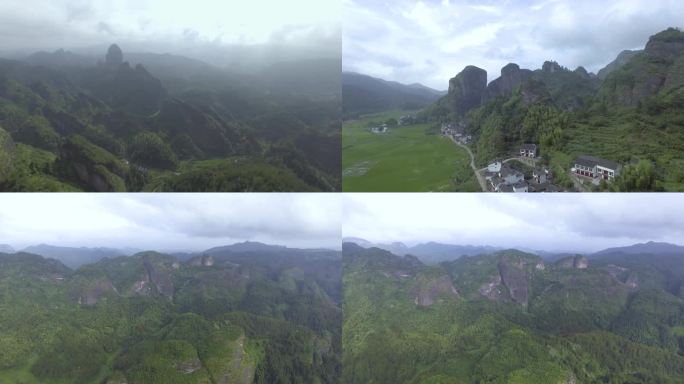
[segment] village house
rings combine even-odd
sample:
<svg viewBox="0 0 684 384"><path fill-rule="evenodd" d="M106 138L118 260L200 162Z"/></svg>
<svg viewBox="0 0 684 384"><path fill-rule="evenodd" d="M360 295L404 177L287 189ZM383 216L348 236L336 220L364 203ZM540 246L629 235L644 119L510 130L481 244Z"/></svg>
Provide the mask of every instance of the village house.
<svg viewBox="0 0 684 384"><path fill-rule="evenodd" d="M496 160L494 162L490 163L487 167L487 172L491 173L495 173L498 174L501 170L502 164L500 161Z"/></svg>
<svg viewBox="0 0 684 384"><path fill-rule="evenodd" d="M499 177L507 184L511 185L519 182L524 180L524 174L516 170L509 167L502 167L499 173Z"/></svg>
<svg viewBox="0 0 684 384"><path fill-rule="evenodd" d="M547 182L550 178L549 170L546 168L535 168L532 173L532 177L535 183L542 184Z"/></svg>
<svg viewBox="0 0 684 384"><path fill-rule="evenodd" d="M535 158L537 155L537 145L535 144L531 144L525 143L527 144L523 144L520 148L520 156L522 157Z"/></svg>
<svg viewBox="0 0 684 384"><path fill-rule="evenodd" d="M414 124L415 120L413 116L410 115L400 116L398 123L400 126L404 126Z"/></svg>
<svg viewBox="0 0 684 384"><path fill-rule="evenodd" d="M499 172L495 173L487 172L487 177L493 190L497 192L527 192L527 183L524 179L524 174L506 166L499 165Z"/></svg>
<svg viewBox="0 0 684 384"><path fill-rule="evenodd" d="M588 155L579 156L575 161L575 166L570 170L577 175L589 178L601 180L611 180L619 174L619 165L612 161Z"/></svg>
<svg viewBox="0 0 684 384"><path fill-rule="evenodd" d="M528 192L528 183L524 180L517 183L511 185L513 192L519 193L522 192Z"/></svg>
<svg viewBox="0 0 684 384"><path fill-rule="evenodd" d="M374 127L371 128L371 132L374 133L386 133L388 128L386 124L382 124L382 125Z"/></svg>

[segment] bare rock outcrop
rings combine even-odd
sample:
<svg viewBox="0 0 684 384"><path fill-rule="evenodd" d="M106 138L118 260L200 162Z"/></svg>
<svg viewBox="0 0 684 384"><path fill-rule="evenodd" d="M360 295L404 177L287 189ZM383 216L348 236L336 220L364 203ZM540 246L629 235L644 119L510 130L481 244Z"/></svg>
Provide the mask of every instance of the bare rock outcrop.
<svg viewBox="0 0 684 384"><path fill-rule="evenodd" d="M438 296L443 295L459 297L459 293L453 285L449 276L444 275L429 282L421 287L417 293L414 301L416 305L424 307L431 306L437 300Z"/></svg>
<svg viewBox="0 0 684 384"><path fill-rule="evenodd" d="M88 286L81 289L78 293L77 302L81 305L92 306L97 304L103 295L109 292L116 292L116 289L113 285L110 279L106 277L103 277L98 279L92 284Z"/></svg>
<svg viewBox="0 0 684 384"><path fill-rule="evenodd" d="M527 306L529 297L529 286L528 277L521 260L516 262L502 258L497 265L498 270L501 277L502 282L508 290L511 298L515 302L524 306Z"/></svg>
<svg viewBox="0 0 684 384"><path fill-rule="evenodd" d="M470 110L480 106L485 96L487 84L487 72L483 69L473 66L467 66L465 69L449 81L448 95L451 99L453 111L458 115L462 117Z"/></svg>

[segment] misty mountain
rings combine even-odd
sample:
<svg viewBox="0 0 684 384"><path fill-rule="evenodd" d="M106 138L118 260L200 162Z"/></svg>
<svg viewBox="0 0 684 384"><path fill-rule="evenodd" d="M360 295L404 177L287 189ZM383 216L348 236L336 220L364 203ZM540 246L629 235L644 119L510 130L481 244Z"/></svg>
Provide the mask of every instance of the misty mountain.
<svg viewBox="0 0 684 384"><path fill-rule="evenodd" d="M444 93L419 84L408 85L351 72L342 72L342 110L344 116L355 116L365 113L378 112L393 109L418 109L431 103L441 97Z"/></svg>
<svg viewBox="0 0 684 384"><path fill-rule="evenodd" d="M373 243L360 238L347 237L342 240L346 243L353 243L364 248L379 248L400 256L411 255L416 257L426 264L436 264L445 261L455 260L462 257L494 252L503 249L499 247L487 246L457 245L432 242L422 243L409 247L400 242L386 243Z"/></svg>
<svg viewBox="0 0 684 384"><path fill-rule="evenodd" d="M645 254L650 254L654 255L659 254L675 254L684 255L684 246L677 245L669 243L648 241L647 243L640 243L628 246L609 248L599 251L591 255L592 258L604 256L612 254L632 255Z"/></svg>
<svg viewBox="0 0 684 384"><path fill-rule="evenodd" d="M128 256L133 254L135 250L130 248L122 249L117 249L102 247L91 248L85 247L64 247L41 244L40 245L30 246L23 249L22 252L29 253L57 260L69 267L75 269L83 265L94 263L106 258L113 258L121 256Z"/></svg>
<svg viewBox="0 0 684 384"><path fill-rule="evenodd" d="M272 63L248 74L240 74L183 56L148 53L129 53L112 44L117 57L111 61L109 55L88 55L59 50L52 53L41 52L30 56L25 61L0 59L0 159L4 160L0 174L0 190L17 191L282 191L332 191L341 189L340 105L339 62L322 59Z"/></svg>
<svg viewBox="0 0 684 384"><path fill-rule="evenodd" d="M11 253L15 253L15 250L10 245L4 244L0 244L0 253L5 253L9 254Z"/></svg>

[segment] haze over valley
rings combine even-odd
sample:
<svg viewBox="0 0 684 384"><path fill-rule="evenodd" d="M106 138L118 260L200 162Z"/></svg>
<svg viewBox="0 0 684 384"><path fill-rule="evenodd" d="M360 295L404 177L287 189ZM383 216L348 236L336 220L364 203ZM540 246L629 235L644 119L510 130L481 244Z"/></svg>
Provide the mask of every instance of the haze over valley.
<svg viewBox="0 0 684 384"><path fill-rule="evenodd" d="M3 46L12 52L0 53L0 178L0 189L11 191L329 191L340 190L339 150L340 94L339 20L332 16L336 10L302 0L290 6L308 6L307 12L282 12L255 23L237 22L258 15L260 7L282 7L275 2L260 2L237 8L214 0L190 10L188 5L173 5L151 0L132 5L66 1L44 3L44 9L37 13L15 1L3 4L3 16L14 29L2 35ZM30 40L21 31L32 30ZM231 15L217 20L217 14Z"/></svg>

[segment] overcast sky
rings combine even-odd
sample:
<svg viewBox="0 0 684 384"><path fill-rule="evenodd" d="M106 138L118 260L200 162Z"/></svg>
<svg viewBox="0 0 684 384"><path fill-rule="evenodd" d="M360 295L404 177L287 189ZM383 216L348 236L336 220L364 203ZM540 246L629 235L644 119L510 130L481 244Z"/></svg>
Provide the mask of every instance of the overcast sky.
<svg viewBox="0 0 684 384"><path fill-rule="evenodd" d="M66 49L117 42L124 46L147 46L151 49L173 49L182 50L190 46L204 45L214 47L232 45L279 44L329 49L331 44L339 52L341 28L340 20L341 8L340 0L199 0L189 1L143 0L1 0L0 5L0 50L7 51L44 49L51 51L61 48Z"/></svg>
<svg viewBox="0 0 684 384"><path fill-rule="evenodd" d="M343 54L343 68L348 71L354 71L405 83L419 82L437 89L447 90L449 80L469 64L488 70L488 82L500 76L500 68L512 61L523 68L538 69L545 60L554 60L571 69L581 66L592 72L596 72L614 59L624 49L642 49L650 36L669 27L682 27L684 20L684 2L680 0L445 0L420 1L401 0L342 0L344 9Z"/></svg>
<svg viewBox="0 0 684 384"><path fill-rule="evenodd" d="M409 246L430 241L462 245L486 245L537 250L591 252L614 246L621 246L650 241L660 241L683 244L684 234L684 196L677 194L527 194L523 196L502 194L348 194L344 195L343 237L358 237L377 243L401 241Z"/></svg>
<svg viewBox="0 0 684 384"><path fill-rule="evenodd" d="M339 249L341 245L341 196L337 194L161 194L89 194L0 194L0 244L8 244L17 249L41 243L64 246L88 246L125 247L160 250L203 250L211 247L249 240L295 247L316 248L321 247Z"/></svg>

